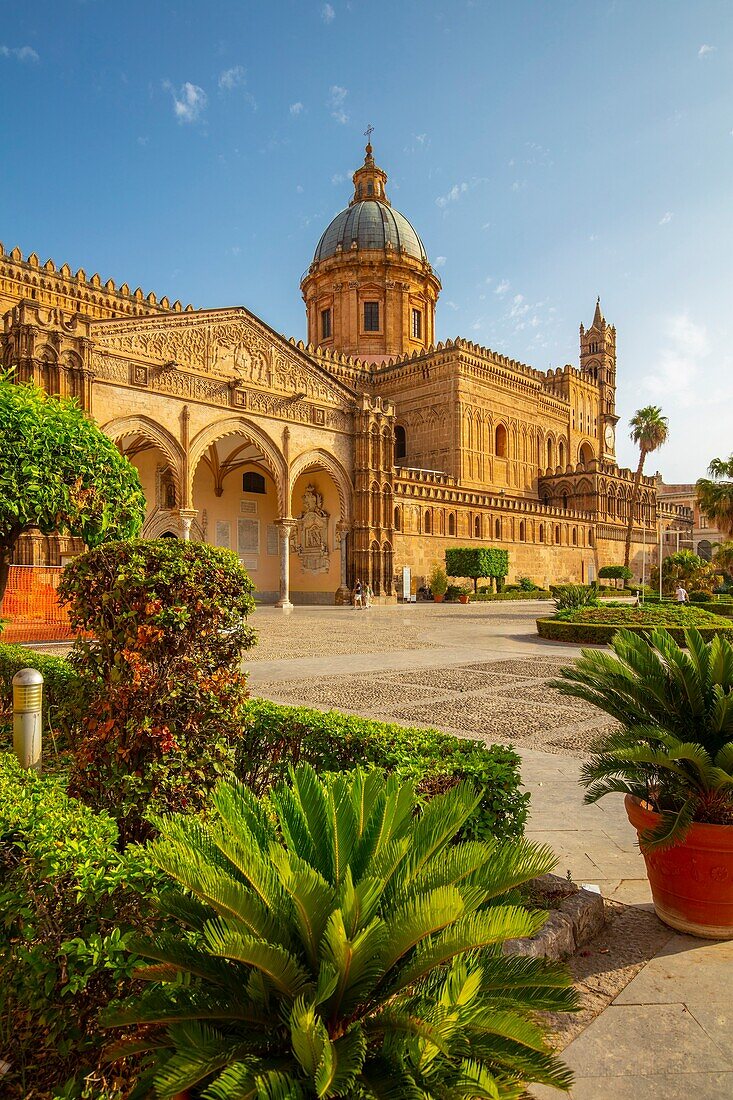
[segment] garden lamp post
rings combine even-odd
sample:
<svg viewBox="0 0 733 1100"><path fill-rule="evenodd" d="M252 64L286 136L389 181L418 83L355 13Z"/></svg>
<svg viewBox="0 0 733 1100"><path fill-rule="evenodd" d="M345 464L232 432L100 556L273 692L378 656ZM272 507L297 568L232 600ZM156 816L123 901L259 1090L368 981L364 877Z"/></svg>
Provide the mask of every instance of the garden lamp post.
<svg viewBox="0 0 733 1100"><path fill-rule="evenodd" d="M16 673L12 680L13 692L13 741L15 754L22 768L41 770L42 735L42 710L43 676L39 671L31 668L25 668Z"/></svg>

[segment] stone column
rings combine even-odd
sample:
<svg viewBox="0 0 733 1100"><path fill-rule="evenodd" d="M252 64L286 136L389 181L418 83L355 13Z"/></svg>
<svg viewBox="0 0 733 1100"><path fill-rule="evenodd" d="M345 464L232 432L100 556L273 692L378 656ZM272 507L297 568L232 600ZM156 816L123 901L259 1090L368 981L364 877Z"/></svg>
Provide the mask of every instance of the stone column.
<svg viewBox="0 0 733 1100"><path fill-rule="evenodd" d="M279 608L289 609L293 607L289 597L289 573L290 551L290 538L297 525L295 520L291 518L283 518L276 521L279 532L280 566L280 596L275 606Z"/></svg>
<svg viewBox="0 0 733 1100"><path fill-rule="evenodd" d="M191 530L192 524L198 513L198 509L188 508L182 508L178 511L181 529L181 533L183 541L190 541L191 537Z"/></svg>
<svg viewBox="0 0 733 1100"><path fill-rule="evenodd" d="M348 583L347 558L347 539L351 525L347 522L342 521L336 524L336 537L339 542L340 548L340 585L335 595L335 604L340 605L349 604L351 600L351 593Z"/></svg>

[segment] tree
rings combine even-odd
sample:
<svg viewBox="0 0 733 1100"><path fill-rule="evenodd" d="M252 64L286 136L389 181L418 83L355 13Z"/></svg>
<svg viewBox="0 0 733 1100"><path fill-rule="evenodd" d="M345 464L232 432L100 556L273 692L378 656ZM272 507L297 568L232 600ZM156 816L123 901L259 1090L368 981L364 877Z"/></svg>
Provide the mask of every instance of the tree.
<svg viewBox="0 0 733 1100"><path fill-rule="evenodd" d="M733 541L727 541L715 547L712 563L716 570L733 576Z"/></svg>
<svg viewBox="0 0 733 1100"><path fill-rule="evenodd" d="M72 400L49 396L33 383L15 384L7 374L0 377L0 601L6 588L12 554L19 537L35 527L45 534L59 532L80 538L90 547L107 540L133 537L140 531L145 515L145 500L136 470L102 431Z"/></svg>
<svg viewBox="0 0 733 1100"><path fill-rule="evenodd" d="M202 819L183 815L161 819L162 837L147 849L154 863L173 881L160 897L172 931L131 941L131 949L152 963L138 972L149 988L107 1014L106 1026L143 1028L119 1041L116 1052L121 1058L132 1049L150 1051L155 1095L168 1098L185 1089L219 1100L262 1096L277 1100L441 1100L448 1097L518 1098L531 1080L567 1090L572 1076L547 1047L537 1010L571 1010L577 1002L564 969L540 959L503 955L501 945L511 938L534 934L548 916L519 904L517 889L556 864L551 849L524 840L501 846L495 841L454 841L482 794L464 783L432 799L419 814L413 783L362 770L319 778L310 766L302 765L263 802L242 783L221 783L213 794L213 812Z"/></svg>
<svg viewBox="0 0 733 1100"><path fill-rule="evenodd" d="M626 583L631 580L633 575L632 571L627 567L623 565L607 565L600 568L598 573L599 579L610 579L621 580Z"/></svg>
<svg viewBox="0 0 733 1100"><path fill-rule="evenodd" d="M630 439L639 446L639 461L635 472L626 533L624 565L629 568L633 527L640 490L641 479L646 456L660 447L668 440L668 419L662 415L660 407L650 405L637 411L630 421L631 432Z"/></svg>
<svg viewBox="0 0 733 1100"><path fill-rule="evenodd" d="M467 577L472 579L474 583L474 592L477 592L477 578L495 578L500 582L508 575L508 551L500 549L484 547L461 547L445 550L446 573L452 577Z"/></svg>
<svg viewBox="0 0 733 1100"><path fill-rule="evenodd" d="M682 549L664 557L662 564L662 574L663 588L665 592L673 591L678 583L691 590L700 590L711 588L714 582L715 567L689 549ZM652 574L652 583L657 586L659 577L658 568L654 567Z"/></svg>
<svg viewBox="0 0 733 1100"><path fill-rule="evenodd" d="M708 467L709 479L699 479L696 484L697 503L701 511L707 515L725 534L733 536L733 454L726 460L714 458Z"/></svg>

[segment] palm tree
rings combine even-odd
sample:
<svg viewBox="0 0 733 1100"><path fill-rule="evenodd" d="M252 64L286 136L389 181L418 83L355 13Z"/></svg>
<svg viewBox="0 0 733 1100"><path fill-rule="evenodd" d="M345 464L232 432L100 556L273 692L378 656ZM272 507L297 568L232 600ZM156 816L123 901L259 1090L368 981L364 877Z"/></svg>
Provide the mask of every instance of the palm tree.
<svg viewBox="0 0 733 1100"><path fill-rule="evenodd" d="M593 704L620 723L620 728L599 740L580 776L586 788L585 802L593 802L611 792L622 792L641 798L663 817L658 830L645 837L646 850L678 844L693 821L728 825L733 819L733 644L719 635L706 643L694 628L685 632L686 651L676 644L668 632L657 628L647 639L621 629L612 640L613 654L601 651L584 651L574 667L561 669L562 680L551 682L560 692Z"/></svg>
<svg viewBox="0 0 733 1100"><path fill-rule="evenodd" d="M481 795L464 783L431 800L418 816L414 785L374 772L341 773L322 780L305 764L270 794L267 807L240 783L222 784L215 790L213 815L205 822L185 815L160 821L161 837L149 848L154 862L177 884L162 895L163 908L180 930L135 942L133 950L153 962L139 973L152 987L109 1015L106 1026L137 1026L139 1030L116 1045L116 1055L146 1050L156 1097L169 1098L188 1088L207 1100L429 1100L456 1096L518 1100L531 1080L568 1090L572 1075L548 1050L535 1010L572 1010L577 1002L564 969L540 960L502 954L504 941L536 933L546 917L517 903L516 888L555 864L551 850L523 840L503 847L492 841L454 841Z"/></svg>
<svg viewBox="0 0 733 1100"><path fill-rule="evenodd" d="M733 541L727 541L716 546L713 555L712 564L716 571L721 571L733 576Z"/></svg>
<svg viewBox="0 0 733 1100"><path fill-rule="evenodd" d="M668 419L662 415L660 407L650 405L637 411L630 421L631 432L630 439L639 446L639 460L635 474L629 511L625 545L624 565L628 570L630 561L632 534L644 465L647 455L662 446L668 439Z"/></svg>
<svg viewBox="0 0 733 1100"><path fill-rule="evenodd" d="M727 461L716 458L711 461L708 470L710 479L699 479L696 484L698 507L725 533L733 537L733 454Z"/></svg>

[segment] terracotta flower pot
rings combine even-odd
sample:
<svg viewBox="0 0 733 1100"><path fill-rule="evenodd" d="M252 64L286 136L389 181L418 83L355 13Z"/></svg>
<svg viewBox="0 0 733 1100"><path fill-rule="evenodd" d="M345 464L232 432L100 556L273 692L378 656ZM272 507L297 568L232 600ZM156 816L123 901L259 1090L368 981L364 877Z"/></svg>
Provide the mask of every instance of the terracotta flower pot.
<svg viewBox="0 0 733 1100"><path fill-rule="evenodd" d="M434 594L433 597L434 602L438 603L442 603L444 599L444 594Z"/></svg>
<svg viewBox="0 0 733 1100"><path fill-rule="evenodd" d="M469 596L465 595L461 595L460 597L459 595L459 602L462 604L468 604L469 602Z"/></svg>
<svg viewBox="0 0 733 1100"><path fill-rule="evenodd" d="M693 823L682 843L662 851L644 852L640 834L659 825L660 816L637 798L627 795L625 799L626 812L639 837L641 851L644 857L656 913L663 922L679 931L703 938L718 939L733 939L733 826Z"/></svg>

